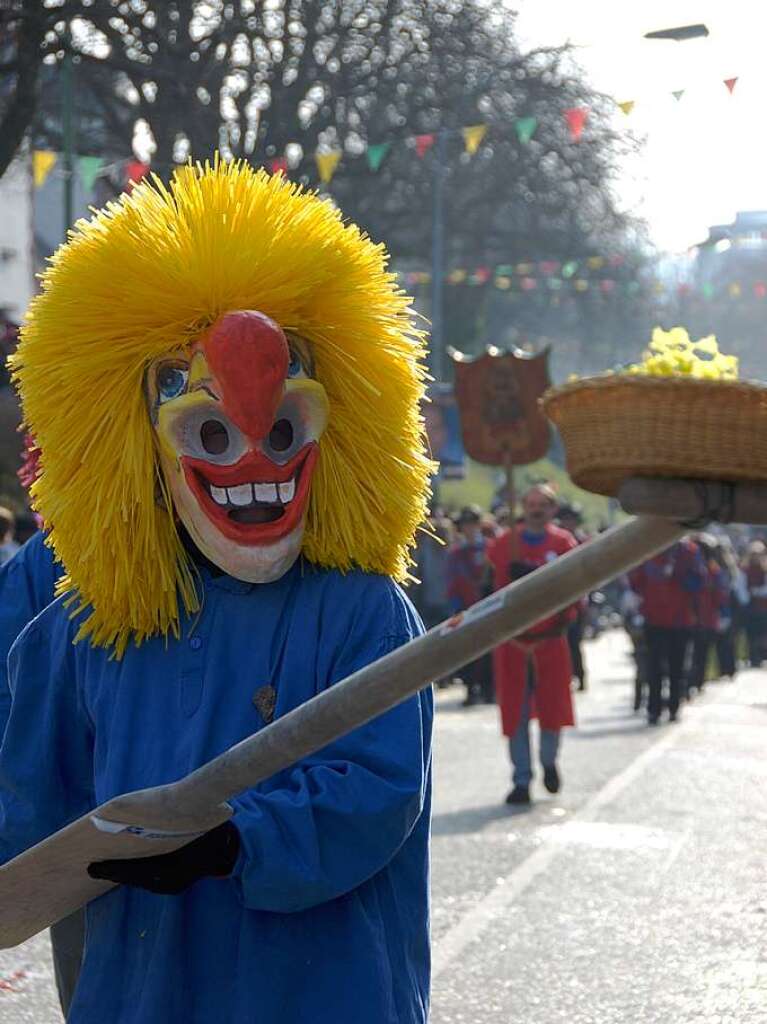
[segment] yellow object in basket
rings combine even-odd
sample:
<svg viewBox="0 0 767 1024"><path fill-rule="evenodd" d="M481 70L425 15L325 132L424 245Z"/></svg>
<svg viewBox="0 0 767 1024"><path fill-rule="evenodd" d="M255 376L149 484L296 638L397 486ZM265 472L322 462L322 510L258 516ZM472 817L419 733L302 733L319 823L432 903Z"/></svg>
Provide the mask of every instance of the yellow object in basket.
<svg viewBox="0 0 767 1024"><path fill-rule="evenodd" d="M715 336L710 335L693 342L684 328L676 327L667 332L658 327L654 329L649 348L644 354L643 362L631 365L620 372L635 375L668 376L679 376L713 380L736 380L738 376L738 357L723 354L719 350Z"/></svg>

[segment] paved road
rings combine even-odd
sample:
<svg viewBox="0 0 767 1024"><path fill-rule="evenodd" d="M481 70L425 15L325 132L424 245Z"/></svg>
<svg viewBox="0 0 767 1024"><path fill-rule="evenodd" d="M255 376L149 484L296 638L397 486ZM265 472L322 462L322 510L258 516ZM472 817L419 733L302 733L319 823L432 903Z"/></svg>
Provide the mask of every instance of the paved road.
<svg viewBox="0 0 767 1024"><path fill-rule="evenodd" d="M499 737L494 707L462 709L457 691L439 693L435 761L433 916L435 972L432 1024L557 1024L651 1024L671 1021L675 1024L767 1024L767 900L762 852L767 845L767 673L748 671L734 683L711 684L705 697L686 710L681 724L650 730L630 709L630 665L622 634L612 632L586 648L592 688L578 699L579 728L568 733L562 755L563 792L552 798L538 784L532 809L510 809L502 803L509 786L506 752ZM45 936L15 950L0 952L0 1024L59 1024Z"/></svg>

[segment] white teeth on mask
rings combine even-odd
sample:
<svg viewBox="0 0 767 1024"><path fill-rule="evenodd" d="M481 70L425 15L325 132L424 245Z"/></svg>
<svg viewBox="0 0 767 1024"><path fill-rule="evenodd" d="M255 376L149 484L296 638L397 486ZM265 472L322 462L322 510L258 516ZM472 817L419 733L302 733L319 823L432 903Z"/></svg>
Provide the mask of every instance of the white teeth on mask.
<svg viewBox="0 0 767 1024"><path fill-rule="evenodd" d="M274 504L288 504L295 498L295 478L278 484L272 483L246 483L226 488L210 485L210 495L217 504L223 506L231 505L237 507L245 507L255 503Z"/></svg>
<svg viewBox="0 0 767 1024"><path fill-rule="evenodd" d="M276 503L278 499L277 489L276 485L272 483L262 484L257 483L253 485L256 502Z"/></svg>
<svg viewBox="0 0 767 1024"><path fill-rule="evenodd" d="M250 505L253 501L253 489L249 483L226 488L230 504L237 506L245 506Z"/></svg>
<svg viewBox="0 0 767 1024"><path fill-rule="evenodd" d="M288 503L293 499L295 492L295 480L291 480L287 482L279 484L279 498L282 503Z"/></svg>

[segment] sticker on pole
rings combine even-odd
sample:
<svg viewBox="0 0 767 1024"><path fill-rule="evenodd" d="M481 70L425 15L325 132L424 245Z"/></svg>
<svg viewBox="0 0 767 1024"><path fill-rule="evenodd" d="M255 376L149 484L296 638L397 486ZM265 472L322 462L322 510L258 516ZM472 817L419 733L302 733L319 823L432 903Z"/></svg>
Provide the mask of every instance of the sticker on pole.
<svg viewBox="0 0 767 1024"><path fill-rule="evenodd" d="M158 840L184 838L192 839L203 833L199 831L191 832L182 832L151 829L107 820L93 813L90 820L99 831L111 834L128 834L147 839L153 839Z"/></svg>
<svg viewBox="0 0 767 1024"><path fill-rule="evenodd" d="M502 590L498 592L449 618L439 628L439 636L449 635L464 627L493 613L502 607L504 603L504 594Z"/></svg>

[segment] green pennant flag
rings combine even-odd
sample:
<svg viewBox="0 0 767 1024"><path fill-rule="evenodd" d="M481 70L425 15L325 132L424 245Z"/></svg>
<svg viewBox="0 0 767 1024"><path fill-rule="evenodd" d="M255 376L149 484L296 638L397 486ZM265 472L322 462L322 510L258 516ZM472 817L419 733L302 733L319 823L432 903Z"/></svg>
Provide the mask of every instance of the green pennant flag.
<svg viewBox="0 0 767 1024"><path fill-rule="evenodd" d="M99 156L83 156L78 158L78 171L84 188L87 194L93 190L94 183L105 162Z"/></svg>
<svg viewBox="0 0 767 1024"><path fill-rule="evenodd" d="M530 141L536 130L538 121L536 117L526 117L515 120L515 128L519 142L525 144Z"/></svg>
<svg viewBox="0 0 767 1024"><path fill-rule="evenodd" d="M367 159L370 170L377 172L391 145L390 141L377 144L369 145L367 149Z"/></svg>
<svg viewBox="0 0 767 1024"><path fill-rule="evenodd" d="M578 261L568 261L563 264L561 271L563 277L567 279L571 278L574 275L578 268Z"/></svg>

